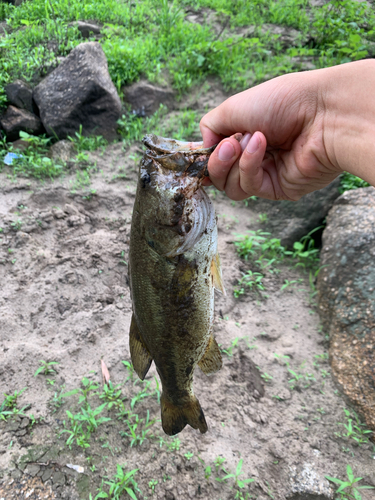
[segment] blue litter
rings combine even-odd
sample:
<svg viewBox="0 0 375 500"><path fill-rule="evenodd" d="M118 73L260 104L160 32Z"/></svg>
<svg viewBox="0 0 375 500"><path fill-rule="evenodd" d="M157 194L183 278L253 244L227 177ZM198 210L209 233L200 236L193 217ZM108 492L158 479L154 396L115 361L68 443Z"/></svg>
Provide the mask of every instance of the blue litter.
<svg viewBox="0 0 375 500"><path fill-rule="evenodd" d="M9 153L6 154L3 161L5 165L12 165L14 159L20 158L23 156L18 154L9 152Z"/></svg>

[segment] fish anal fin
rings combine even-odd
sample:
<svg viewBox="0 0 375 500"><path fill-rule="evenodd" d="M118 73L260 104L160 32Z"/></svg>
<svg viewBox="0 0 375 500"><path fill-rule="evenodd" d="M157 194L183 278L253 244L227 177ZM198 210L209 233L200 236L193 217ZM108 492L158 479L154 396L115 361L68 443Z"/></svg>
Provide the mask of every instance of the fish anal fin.
<svg viewBox="0 0 375 500"><path fill-rule="evenodd" d="M216 341L211 334L208 345L204 354L198 364L199 368L207 375L211 375L221 369L222 365L222 358L220 350L218 345Z"/></svg>
<svg viewBox="0 0 375 500"><path fill-rule="evenodd" d="M211 265L211 273L213 284L216 290L221 291L225 297L226 293L223 281L222 274L220 259L219 255L217 253L212 260Z"/></svg>
<svg viewBox="0 0 375 500"><path fill-rule="evenodd" d="M134 314L132 316L129 335L129 342L131 358L134 369L140 379L143 381L150 367L152 362L152 358L145 345L142 338L135 319Z"/></svg>
<svg viewBox="0 0 375 500"><path fill-rule="evenodd" d="M182 431L187 424L188 424L195 429L199 429L201 433L206 433L208 429L203 411L197 398L194 395L188 402L181 406L175 405L167 398L162 393L161 400L161 408L162 426L165 433L171 436L177 434Z"/></svg>

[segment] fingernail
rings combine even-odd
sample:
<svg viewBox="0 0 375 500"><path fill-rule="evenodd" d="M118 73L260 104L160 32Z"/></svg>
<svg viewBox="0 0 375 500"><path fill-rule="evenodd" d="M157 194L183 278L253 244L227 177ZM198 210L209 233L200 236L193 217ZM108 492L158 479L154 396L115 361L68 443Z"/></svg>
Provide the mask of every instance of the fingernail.
<svg viewBox="0 0 375 500"><path fill-rule="evenodd" d="M222 161L228 161L235 156L235 151L233 146L230 141L225 141L220 147L218 154L218 158Z"/></svg>
<svg viewBox="0 0 375 500"><path fill-rule="evenodd" d="M242 151L244 151L250 140L252 136L252 134L247 132L242 138L240 142L241 147Z"/></svg>
<svg viewBox="0 0 375 500"><path fill-rule="evenodd" d="M258 150L260 145L260 141L258 135L259 134L254 134L251 138L249 143L246 149L248 153L253 154Z"/></svg>

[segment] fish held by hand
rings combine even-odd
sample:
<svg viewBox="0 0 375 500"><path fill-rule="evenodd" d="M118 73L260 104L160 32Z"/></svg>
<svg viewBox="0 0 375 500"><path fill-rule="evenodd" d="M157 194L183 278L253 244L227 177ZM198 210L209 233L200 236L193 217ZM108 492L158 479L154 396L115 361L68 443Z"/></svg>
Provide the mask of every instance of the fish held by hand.
<svg viewBox="0 0 375 500"><path fill-rule="evenodd" d="M144 380L153 360L162 383L161 407L162 427L168 435L177 434L188 424L203 433L207 431L207 424L201 407L193 391L193 373L197 364L207 376L221 369L222 361L220 350L213 336L214 302L214 287L225 293L217 247L217 223L213 205L201 185L203 179L207 174L208 159L214 148L204 148L202 143L183 142L147 134L143 141L147 148L141 163L132 219L129 258L129 272L133 311L130 330L130 350L133 366L139 377Z"/></svg>

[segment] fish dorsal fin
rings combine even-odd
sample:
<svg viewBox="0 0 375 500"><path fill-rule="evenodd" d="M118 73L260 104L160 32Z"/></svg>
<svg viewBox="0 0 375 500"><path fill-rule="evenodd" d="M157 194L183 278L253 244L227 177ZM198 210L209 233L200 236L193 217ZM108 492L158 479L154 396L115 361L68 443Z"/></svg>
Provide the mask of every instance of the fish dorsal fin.
<svg viewBox="0 0 375 500"><path fill-rule="evenodd" d="M222 365L222 358L220 350L218 345L216 341L211 334L208 345L204 354L198 364L199 368L207 375L211 375L221 369Z"/></svg>
<svg viewBox="0 0 375 500"><path fill-rule="evenodd" d="M223 293L224 296L226 296L226 293L223 281L222 274L220 259L218 252L213 258L211 264L211 274L213 282L213 287L214 285L215 289Z"/></svg>
<svg viewBox="0 0 375 500"><path fill-rule="evenodd" d="M140 379L143 381L150 367L152 362L152 358L147 349L144 343L142 338L137 324L133 313L131 321L129 336L129 344L132 363L135 371Z"/></svg>

